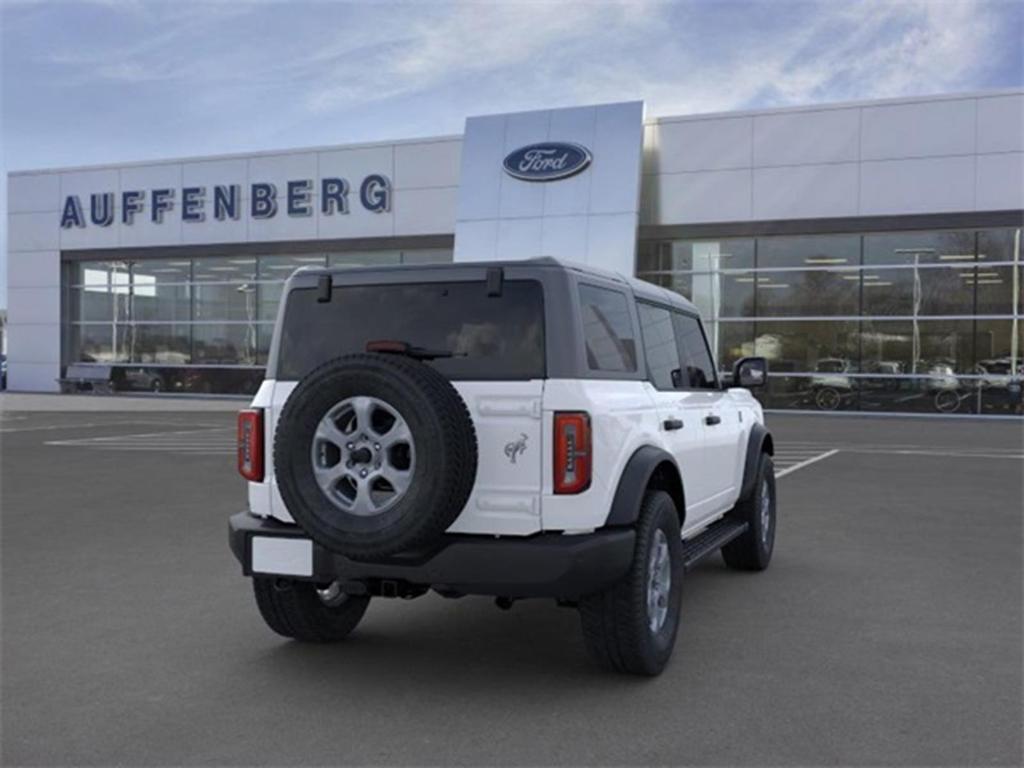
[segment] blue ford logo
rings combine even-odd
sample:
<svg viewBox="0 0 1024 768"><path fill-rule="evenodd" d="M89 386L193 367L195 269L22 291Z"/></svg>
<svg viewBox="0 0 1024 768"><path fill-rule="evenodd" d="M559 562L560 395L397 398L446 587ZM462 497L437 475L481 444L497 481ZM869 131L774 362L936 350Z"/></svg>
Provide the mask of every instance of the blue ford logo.
<svg viewBox="0 0 1024 768"><path fill-rule="evenodd" d="M506 172L513 177L528 181L550 181L569 177L584 170L591 162L591 154L586 148L578 144L558 142L545 142L526 146L516 150L505 157L503 165Z"/></svg>

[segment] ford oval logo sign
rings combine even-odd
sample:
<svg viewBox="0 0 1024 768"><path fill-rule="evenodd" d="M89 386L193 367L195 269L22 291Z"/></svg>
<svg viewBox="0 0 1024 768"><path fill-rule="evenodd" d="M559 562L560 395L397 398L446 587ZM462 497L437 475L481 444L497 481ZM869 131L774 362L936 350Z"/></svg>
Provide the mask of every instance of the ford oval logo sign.
<svg viewBox="0 0 1024 768"><path fill-rule="evenodd" d="M526 146L516 150L505 157L503 164L505 171L513 177L527 181L551 181L570 177L584 170L590 163L592 158L590 152L584 147L575 143L545 142Z"/></svg>

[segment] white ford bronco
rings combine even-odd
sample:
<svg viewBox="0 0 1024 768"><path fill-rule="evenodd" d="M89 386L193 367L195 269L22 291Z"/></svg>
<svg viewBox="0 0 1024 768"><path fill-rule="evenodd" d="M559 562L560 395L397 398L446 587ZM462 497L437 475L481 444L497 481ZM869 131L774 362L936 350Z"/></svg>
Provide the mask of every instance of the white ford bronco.
<svg viewBox="0 0 1024 768"><path fill-rule="evenodd" d="M648 283L546 258L526 261L348 269L301 268L286 283L270 351L266 379L238 422L238 469L248 481L248 509L230 518L230 547L253 582L257 606L271 630L307 642L339 640L355 629L372 597L415 598L431 590L447 598L489 594L503 608L520 598L546 597L579 609L587 649L598 663L618 671L658 675L670 657L678 628L682 577L698 560L718 550L733 569L763 570L773 554L776 510L772 439L764 426L762 409L747 388L764 384L768 373L762 357L737 361L728 388L720 381L698 313L683 297Z"/></svg>

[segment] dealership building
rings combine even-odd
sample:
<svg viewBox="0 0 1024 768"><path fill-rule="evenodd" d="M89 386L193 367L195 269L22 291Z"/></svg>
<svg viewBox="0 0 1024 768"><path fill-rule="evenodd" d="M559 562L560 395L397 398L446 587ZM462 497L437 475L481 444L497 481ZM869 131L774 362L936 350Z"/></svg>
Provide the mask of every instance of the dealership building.
<svg viewBox="0 0 1024 768"><path fill-rule="evenodd" d="M381 265L555 257L640 277L684 294L700 308L722 371L743 355L763 355L770 361L770 385L759 395L770 408L1019 415L1024 331L1024 264L1020 255L1024 217L1024 90L1008 91L653 118L636 102L469 117L463 134L410 140L11 173L8 180L8 385L11 390L50 392L84 381L106 381L116 391L244 393L253 392L262 376L283 282L298 267Z"/></svg>

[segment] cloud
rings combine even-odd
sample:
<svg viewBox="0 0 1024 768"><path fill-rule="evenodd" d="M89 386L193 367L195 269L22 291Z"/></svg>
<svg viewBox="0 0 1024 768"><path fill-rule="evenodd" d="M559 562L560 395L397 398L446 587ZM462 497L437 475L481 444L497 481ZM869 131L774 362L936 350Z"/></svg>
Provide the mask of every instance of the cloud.
<svg viewBox="0 0 1024 768"><path fill-rule="evenodd" d="M428 89L454 79L465 80L481 73L506 72L509 89L514 89L523 70L544 66L544 59L563 60L562 48L586 41L591 46L617 34L621 40L635 30L647 29L649 20L662 6L648 0L610 0L603 2L550 2L464 3L437 5L419 16L404 13L414 6L392 6L403 19L396 30L394 23L377 28L375 52L360 64L357 77L312 83L306 102L315 111L325 111L357 101L374 101ZM341 64L342 56L321 58L333 58Z"/></svg>
<svg viewBox="0 0 1024 768"><path fill-rule="evenodd" d="M868 0L862 2L772 3L714 5L642 2L455 4L427 14L409 13L397 31L388 24L377 27L369 55L361 61L354 77L311 79L305 89L305 104L315 114L415 94L453 82L482 82L510 101L522 101L524 89L532 89L539 104L547 93L569 94L588 102L644 97L652 114L727 110L739 107L921 94L972 88L991 61L996 39L1015 7L1007 3L910 0L895 2ZM726 28L714 27L714 14L727 7L736 23ZM320 59L346 63L346 53Z"/></svg>

